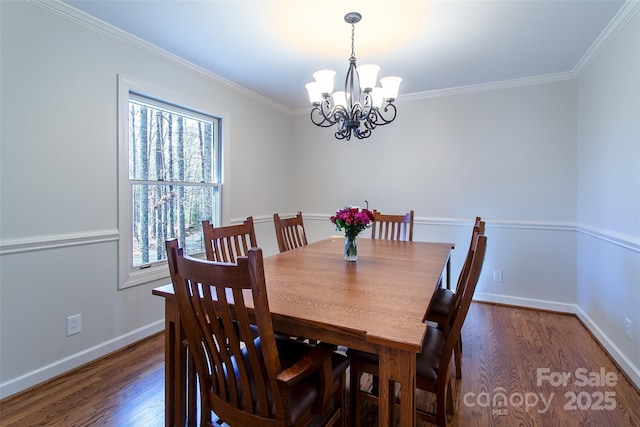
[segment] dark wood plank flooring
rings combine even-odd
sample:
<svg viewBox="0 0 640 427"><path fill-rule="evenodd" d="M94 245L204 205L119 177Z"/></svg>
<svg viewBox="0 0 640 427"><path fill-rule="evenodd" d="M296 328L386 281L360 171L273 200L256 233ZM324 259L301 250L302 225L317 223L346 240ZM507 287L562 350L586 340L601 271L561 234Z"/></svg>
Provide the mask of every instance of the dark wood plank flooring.
<svg viewBox="0 0 640 427"><path fill-rule="evenodd" d="M473 303L463 330L463 379L456 387L456 414L452 421L452 426L595 426L640 427L640 394L575 316L495 305ZM129 426L158 427L164 425L164 369L163 334L158 334L133 345L24 392L0 401L0 426ZM363 425L372 426L377 424L376 407L363 405ZM603 371L611 385L588 384L580 387L583 377L595 381ZM545 372L549 379L561 379L562 372L571 374L564 385L545 380L537 384ZM419 392L418 406L428 406L433 399Z"/></svg>

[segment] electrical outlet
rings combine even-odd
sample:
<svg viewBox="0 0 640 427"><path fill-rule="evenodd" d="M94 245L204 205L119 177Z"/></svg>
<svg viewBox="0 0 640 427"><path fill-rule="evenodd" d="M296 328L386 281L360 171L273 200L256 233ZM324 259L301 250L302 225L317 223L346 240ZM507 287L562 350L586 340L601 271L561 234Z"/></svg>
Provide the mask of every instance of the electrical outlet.
<svg viewBox="0 0 640 427"><path fill-rule="evenodd" d="M629 318L625 318L625 333L628 339L631 340L632 340L632 335L631 331L632 327L632 322Z"/></svg>
<svg viewBox="0 0 640 427"><path fill-rule="evenodd" d="M502 282L503 280L503 271L494 269L493 272L493 281L496 282Z"/></svg>
<svg viewBox="0 0 640 427"><path fill-rule="evenodd" d="M81 314L71 316L67 317L67 336L69 336L77 334L81 332Z"/></svg>

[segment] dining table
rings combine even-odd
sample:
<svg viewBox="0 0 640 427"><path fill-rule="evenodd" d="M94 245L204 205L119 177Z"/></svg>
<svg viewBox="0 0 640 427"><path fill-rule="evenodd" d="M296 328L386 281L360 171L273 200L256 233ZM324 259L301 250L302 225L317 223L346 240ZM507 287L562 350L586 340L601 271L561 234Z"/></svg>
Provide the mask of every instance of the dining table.
<svg viewBox="0 0 640 427"><path fill-rule="evenodd" d="M358 238L358 260L354 262L344 260L345 237L333 236L296 249L264 257L264 267L269 305L275 332L295 337L303 337L372 353L379 354L379 395L378 420L380 426L390 426L393 421L395 394L395 385L399 384L400 426L415 426L416 387L416 356L422 349L427 326L424 320L436 288L445 280L449 282L451 250L455 248L453 243L405 241ZM197 411L195 405L196 383L188 380L189 362L172 283L153 289L152 293L165 299L165 425L196 425Z"/></svg>

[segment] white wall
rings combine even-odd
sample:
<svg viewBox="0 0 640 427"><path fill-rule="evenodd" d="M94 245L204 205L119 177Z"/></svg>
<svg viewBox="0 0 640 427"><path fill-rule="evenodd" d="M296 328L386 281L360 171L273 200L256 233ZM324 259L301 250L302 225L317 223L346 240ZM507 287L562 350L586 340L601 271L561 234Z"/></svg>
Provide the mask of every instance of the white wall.
<svg viewBox="0 0 640 427"><path fill-rule="evenodd" d="M640 384L640 119L640 14L636 14L601 55L578 80L578 176L577 221L581 231L578 241L577 298L580 316L609 351L617 356L618 361L636 383ZM626 338L625 319L631 320L631 339Z"/></svg>
<svg viewBox="0 0 640 427"><path fill-rule="evenodd" d="M288 212L288 191L287 151L290 116L266 102L223 83L179 61L172 60L152 48L144 49L125 39L91 29L60 5L49 4L64 14L48 10L47 6L22 1L0 2L1 26L2 108L0 181L2 198L0 224L0 389L1 398L164 328L162 299L151 295L155 283L117 290L117 75L121 74L208 105L209 113L225 113L226 152L224 221L254 215L263 218L258 232L268 254L277 251L270 214L277 211ZM66 338L66 316L82 313L82 333Z"/></svg>
<svg viewBox="0 0 640 427"><path fill-rule="evenodd" d="M416 217L415 240L454 241L458 247L454 254L454 270L457 275L468 246L472 220L477 214L486 219L489 241L486 265L476 295L480 299L571 311L575 302L575 262L576 134L576 81L560 82L402 102L398 102L398 118L390 125L376 129L368 140L345 143L335 140L330 130L313 127L306 115L297 117L292 149L298 161L295 194L306 212L329 214L347 204L363 204L365 199L377 210L400 213L414 209ZM500 284L492 282L492 269L503 269L504 281Z"/></svg>
<svg viewBox="0 0 640 427"><path fill-rule="evenodd" d="M304 115L295 123L294 147L299 164L296 194L312 212L324 212L330 204L336 209L345 204L369 200L371 207L390 212L416 211L416 240L455 241L454 274L458 273L468 240L471 218L478 214L487 220L488 254L475 299L576 313L636 385L640 385L640 193L640 25L637 5L630 21L577 80L400 102L398 119L390 126L376 130L368 141L352 143L337 142L327 130L312 127ZM504 269L504 283L492 282L493 269ZM631 340L625 335L625 319L631 320ZM316 220L327 220L318 214Z"/></svg>
<svg viewBox="0 0 640 427"><path fill-rule="evenodd" d="M0 399L163 328L163 302L150 294L157 282L117 291L117 162L116 84L118 73L207 103L227 114L228 160L225 176L225 221L236 221L252 214L257 220L258 241L268 254L276 252L271 213L303 211L311 242L334 233L327 217L345 204L370 202L370 207L390 212L416 211L416 240L455 241L454 274L458 273L468 242L472 217L486 218L489 250L477 295L479 299L579 313L604 341L615 346L614 357L629 360L623 368L637 371L640 318L629 309L636 340L628 343L621 332L619 306L638 306L638 229L640 186L638 171L638 129L631 115L638 110L638 20L633 24L579 80L575 80L398 102L398 119L390 126L378 128L369 140L347 143L336 141L329 130L310 125L307 111L291 116L281 108L148 48L87 26L83 21L29 2L0 2L1 83L0 232ZM82 334L66 338L66 316L83 313ZM490 281L492 269L504 269L504 283Z"/></svg>

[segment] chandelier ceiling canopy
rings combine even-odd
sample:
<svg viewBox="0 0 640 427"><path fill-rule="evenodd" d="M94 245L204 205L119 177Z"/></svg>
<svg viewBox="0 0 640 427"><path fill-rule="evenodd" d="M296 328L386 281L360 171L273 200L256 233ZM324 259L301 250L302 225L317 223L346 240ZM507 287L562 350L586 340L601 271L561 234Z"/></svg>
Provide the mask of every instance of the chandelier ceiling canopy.
<svg viewBox="0 0 640 427"><path fill-rule="evenodd" d="M337 126L335 137L340 140L350 140L353 135L359 139L368 138L376 127L391 123L396 117L397 110L393 103L397 97L402 78L392 76L380 78L380 86L376 86L378 73L381 67L373 64L356 65L356 57L354 52L355 24L361 20L361 14L354 12L349 12L344 19L352 27L351 46L351 53L343 91L333 91L335 71L329 70L320 70L313 74L315 81L305 84L312 105L311 120L316 126L325 127Z"/></svg>

